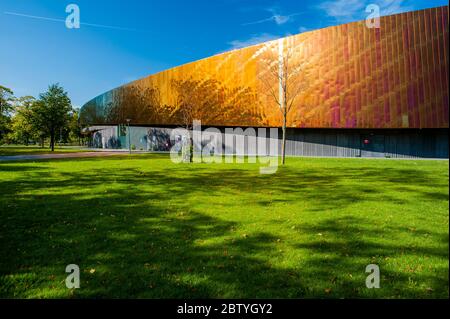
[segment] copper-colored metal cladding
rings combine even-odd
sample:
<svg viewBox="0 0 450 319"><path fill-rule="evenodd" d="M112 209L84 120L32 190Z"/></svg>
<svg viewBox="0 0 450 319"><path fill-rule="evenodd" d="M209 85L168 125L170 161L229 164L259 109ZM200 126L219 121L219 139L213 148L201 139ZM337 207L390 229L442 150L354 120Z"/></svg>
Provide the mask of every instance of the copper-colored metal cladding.
<svg viewBox="0 0 450 319"><path fill-rule="evenodd" d="M298 97L288 119L288 127L323 128L449 128L448 30L449 8L446 6L383 17L380 20L380 28L368 28L365 21L331 27L284 38L282 42L296 53L292 63L304 63L303 76L308 84ZM228 52L161 72L110 91L90 101L83 107L82 116L86 124L119 124L131 117L133 125L183 125L179 112L178 94L175 82L196 83L196 118L202 120L202 125L223 126L280 126L282 118L278 108L261 79L261 75L266 72L267 64L262 62L261 55L264 50L271 50L279 44L277 40L258 45Z"/></svg>

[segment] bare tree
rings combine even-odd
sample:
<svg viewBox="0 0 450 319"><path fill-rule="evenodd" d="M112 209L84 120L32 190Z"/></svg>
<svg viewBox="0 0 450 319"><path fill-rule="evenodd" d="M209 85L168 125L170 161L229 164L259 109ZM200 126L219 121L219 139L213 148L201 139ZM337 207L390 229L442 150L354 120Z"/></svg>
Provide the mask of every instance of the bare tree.
<svg viewBox="0 0 450 319"><path fill-rule="evenodd" d="M185 80L172 80L171 86L177 94L176 97L175 107L173 111L172 116L179 119L183 124L187 131L191 131L193 122L195 120L201 119L201 103L205 101L202 97L202 86L204 86L201 81L192 79ZM188 162L193 162L193 141L192 136L185 136L186 140L182 146L183 161Z"/></svg>
<svg viewBox="0 0 450 319"><path fill-rule="evenodd" d="M307 87L307 82L303 71L307 61L300 59L300 47L293 44L289 39L280 39L276 42L270 42L266 44L259 60L264 64L265 68L261 73L259 77L264 86L266 92L274 101L280 110L282 117L282 164L285 165L286 132L288 117L290 112L296 104L297 98Z"/></svg>

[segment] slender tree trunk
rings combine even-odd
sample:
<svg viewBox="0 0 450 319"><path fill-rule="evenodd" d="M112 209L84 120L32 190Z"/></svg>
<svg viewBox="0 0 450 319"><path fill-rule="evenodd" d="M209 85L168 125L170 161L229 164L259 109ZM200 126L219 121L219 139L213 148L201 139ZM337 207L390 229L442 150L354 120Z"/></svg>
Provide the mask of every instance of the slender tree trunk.
<svg viewBox="0 0 450 319"><path fill-rule="evenodd" d="M193 132L193 127L191 132L190 125L186 125L186 130L190 133L186 137L186 141L183 142L182 147L182 152L183 162L188 163L192 163L193 161L193 140L192 136Z"/></svg>
<svg viewBox="0 0 450 319"><path fill-rule="evenodd" d="M192 136L189 140L189 162L192 163L193 161L193 150L194 152L193 143L193 139Z"/></svg>
<svg viewBox="0 0 450 319"><path fill-rule="evenodd" d="M183 158L183 162L188 163L192 163L193 161L193 140L192 138L188 136L186 141L184 143L183 141L182 152Z"/></svg>
<svg viewBox="0 0 450 319"><path fill-rule="evenodd" d="M55 134L55 132L53 131L51 131L51 139L50 141L51 151L54 152Z"/></svg>
<svg viewBox="0 0 450 319"><path fill-rule="evenodd" d="M285 157L286 139L286 124L287 120L286 118L287 114L285 112L283 115L283 119L282 136L282 165L286 164L285 163Z"/></svg>

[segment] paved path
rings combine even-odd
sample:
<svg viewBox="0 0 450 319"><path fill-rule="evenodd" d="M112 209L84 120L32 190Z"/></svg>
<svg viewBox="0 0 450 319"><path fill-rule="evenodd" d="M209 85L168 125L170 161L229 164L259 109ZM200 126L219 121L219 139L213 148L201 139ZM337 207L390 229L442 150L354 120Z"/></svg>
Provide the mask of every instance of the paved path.
<svg viewBox="0 0 450 319"><path fill-rule="evenodd" d="M25 155L20 155L0 156L0 162L5 161L37 160L46 159L54 159L77 158L98 157L102 157L118 155L127 155L129 150L118 150L110 151L103 149L94 150L96 151L86 152L60 153L47 154ZM354 159L373 159L396 160L447 160L449 159L435 158L385 158L369 157L365 158L355 157L351 157ZM136 151L132 151L132 154L137 154L166 153L168 152L154 152ZM349 158L347 157L302 157L305 158ZM291 155L286 157L292 157Z"/></svg>
<svg viewBox="0 0 450 319"><path fill-rule="evenodd" d="M0 161L9 161L30 160L53 159L78 158L95 157L101 157L119 155L125 155L128 153L120 152L74 152L72 153L61 153L47 154L25 155L1 156L0 157Z"/></svg>

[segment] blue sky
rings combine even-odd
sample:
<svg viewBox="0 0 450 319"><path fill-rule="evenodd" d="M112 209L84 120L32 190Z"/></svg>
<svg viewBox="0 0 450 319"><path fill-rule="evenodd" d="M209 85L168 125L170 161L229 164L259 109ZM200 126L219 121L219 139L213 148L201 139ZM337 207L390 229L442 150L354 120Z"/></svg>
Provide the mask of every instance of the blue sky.
<svg viewBox="0 0 450 319"><path fill-rule="evenodd" d="M232 49L288 35L366 18L365 8L370 2L380 5L382 15L444 5L449 2L441 0L289 0L282 1L260 0L108 0L1 0L0 5L0 85L12 88L17 96L28 95L36 96L45 90L49 84L59 82L68 91L74 106L81 106L90 99L108 90L131 81L165 69ZM67 29L64 22L68 14L64 10L72 2L80 7L81 29Z"/></svg>

